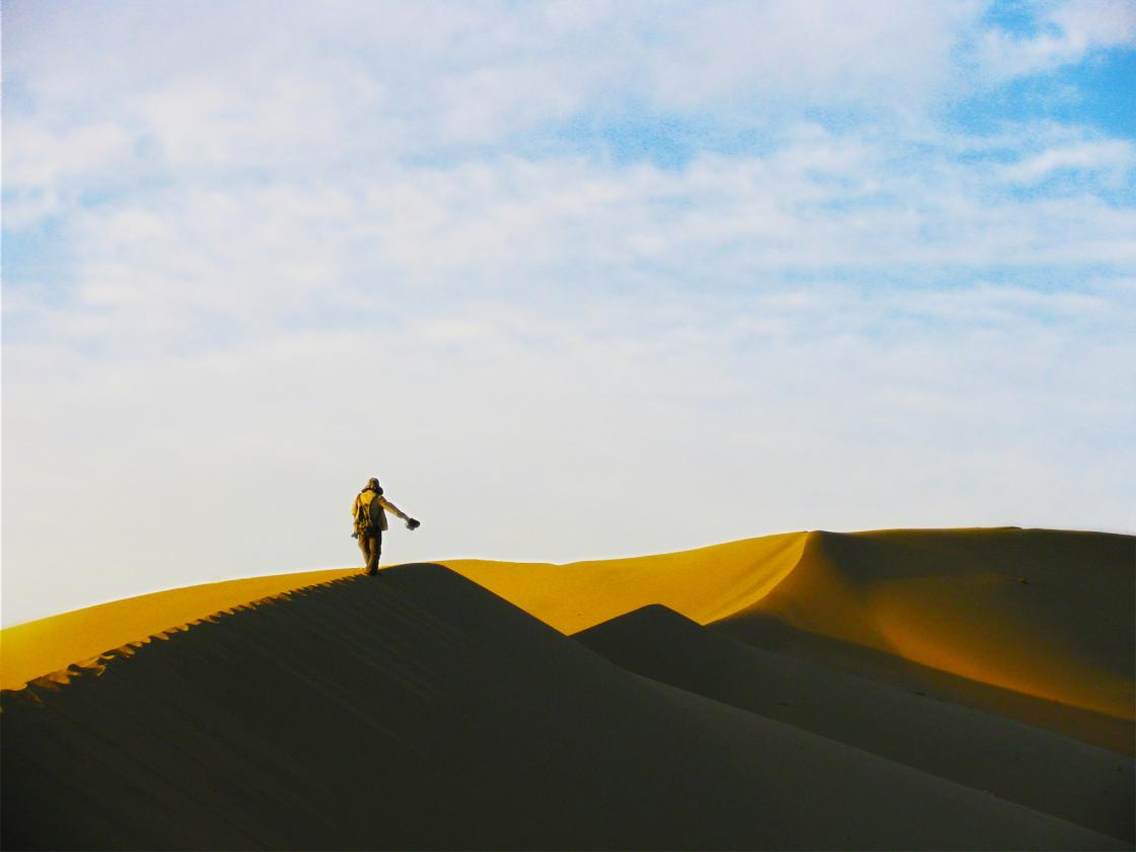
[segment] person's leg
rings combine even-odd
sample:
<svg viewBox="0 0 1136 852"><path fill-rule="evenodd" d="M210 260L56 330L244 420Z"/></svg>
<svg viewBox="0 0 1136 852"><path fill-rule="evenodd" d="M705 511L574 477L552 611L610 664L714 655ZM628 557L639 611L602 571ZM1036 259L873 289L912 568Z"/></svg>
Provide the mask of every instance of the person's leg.
<svg viewBox="0 0 1136 852"><path fill-rule="evenodd" d="M358 545L362 553L364 566L368 565L370 561L370 547L368 535L365 532L361 532L357 539Z"/></svg>
<svg viewBox="0 0 1136 852"><path fill-rule="evenodd" d="M383 556L383 533L382 529L376 529L375 533L375 537L370 540L371 559L375 559L375 570L378 571L378 558Z"/></svg>
<svg viewBox="0 0 1136 852"><path fill-rule="evenodd" d="M368 557L367 566L368 573L373 574L377 573L378 569L378 565L381 553L381 531L376 530L369 535L368 543L370 552Z"/></svg>

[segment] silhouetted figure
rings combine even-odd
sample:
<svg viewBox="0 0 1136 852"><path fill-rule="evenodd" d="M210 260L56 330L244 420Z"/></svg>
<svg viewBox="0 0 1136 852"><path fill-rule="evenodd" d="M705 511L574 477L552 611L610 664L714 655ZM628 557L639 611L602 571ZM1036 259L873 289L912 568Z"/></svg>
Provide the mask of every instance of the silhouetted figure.
<svg viewBox="0 0 1136 852"><path fill-rule="evenodd" d="M364 557L367 573L372 576L378 573L378 564L381 552L383 531L389 529L385 511L391 512L406 522L407 528L413 530L420 526L420 522L408 516L383 496L383 491L377 478L372 477L364 488L355 499L352 511L354 522L354 537L358 539L358 543Z"/></svg>

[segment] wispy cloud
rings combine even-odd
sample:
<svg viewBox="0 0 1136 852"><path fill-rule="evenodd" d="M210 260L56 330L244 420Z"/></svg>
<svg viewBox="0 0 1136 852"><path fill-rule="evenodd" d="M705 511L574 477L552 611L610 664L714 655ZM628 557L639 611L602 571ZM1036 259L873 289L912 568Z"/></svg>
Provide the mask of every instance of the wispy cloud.
<svg viewBox="0 0 1136 852"><path fill-rule="evenodd" d="M1118 48L1132 49L1136 44L1136 8L1127 0L1064 0L1064 2L1046 2L1034 4L1039 13L1033 21L1029 32L1009 31L1003 28L994 28L982 34L979 43L979 55L983 71L998 79L1049 72L1061 67L1080 62L1098 52Z"/></svg>
<svg viewBox="0 0 1136 852"><path fill-rule="evenodd" d="M1114 140L1088 142L1060 147L1049 148L1035 155L1025 157L1005 169L1004 176L1012 182L1029 184L1044 180L1060 172L1075 172L1101 175L1108 183L1118 187L1129 184L1133 172L1136 168L1136 146L1126 141Z"/></svg>

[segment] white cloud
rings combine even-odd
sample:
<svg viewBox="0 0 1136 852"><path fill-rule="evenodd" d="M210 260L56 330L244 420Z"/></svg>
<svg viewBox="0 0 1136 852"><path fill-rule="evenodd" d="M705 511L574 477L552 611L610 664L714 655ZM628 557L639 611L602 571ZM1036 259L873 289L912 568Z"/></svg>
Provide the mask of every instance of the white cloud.
<svg viewBox="0 0 1136 852"><path fill-rule="evenodd" d="M1136 8L1125 0L1070 0L1056 6L1049 19L1060 28L1068 44L1083 53L1091 50L1126 45L1131 46L1136 45Z"/></svg>
<svg viewBox="0 0 1136 852"><path fill-rule="evenodd" d="M652 109L698 112L736 105L735 113L753 112L754 98L774 104L858 105L891 112L901 91L905 112L940 94L951 73L950 50L979 9L975 3L860 4L855 15L833 0L804 3L586 3L572 7L499 3L323 4L202 3L196 16L179 17L185 7L161 3L106 6L11 4L6 72L27 101L26 114L8 131L18 156L5 158L9 188L27 190L54 174L58 191L90 175L70 168L77 155L122 183L174 170L185 178L250 169L280 169L317 176L347 168L372 168L454 146L495 144L590 111L611 117L637 102ZM130 153L133 161L109 163L107 147ZM840 21L840 26L817 28L817 20Z"/></svg>
<svg viewBox="0 0 1136 852"><path fill-rule="evenodd" d="M1018 76L1042 73L1081 61L1094 52L1112 48L1136 46L1136 6L1128 0L1066 0L1042 5L1044 11L1039 17L1037 34L1029 36L1022 36L995 29L987 32L981 37L978 49L980 63L985 72L1000 80Z"/></svg>
<svg viewBox="0 0 1136 852"><path fill-rule="evenodd" d="M863 133L836 135L809 127L785 133L785 142L763 156L701 156L679 171L638 164L615 168L581 158L496 159L467 164L348 174L337 180L277 177L216 184L178 181L84 209L66 222L74 269L68 300L57 310L59 338L111 350L205 344L206 328L224 327L226 336L248 337L315 314L324 323L350 324L353 316L372 314L390 323L440 300L460 303L485 294L547 302L569 286L634 287L645 293L705 280L719 287L777 289L788 273L822 274L835 269L936 276L991 264L1037 267L1136 263L1136 212L1098 199L1092 182L1059 197L991 195L1006 180L1033 182L1067 163L1082 163L1098 171L1110 156L1117 165L1132 153L1124 142L1085 142L1028 155L1008 166L993 160L959 165L951 147L937 151Z"/></svg>
<svg viewBox="0 0 1136 852"><path fill-rule="evenodd" d="M812 2L755 4L743 2L693 4L671 15L659 16L658 37L666 48L651 55L655 97L662 103L690 106L716 98L764 99L765 105L786 98L805 97L812 103L856 102L884 107L902 93L908 107L920 107L924 98L941 93L951 74L950 53L966 26L973 23L981 9L979 3L858 3L853 7L840 0L816 0Z"/></svg>
<svg viewBox="0 0 1136 852"><path fill-rule="evenodd" d="M110 122L102 122L73 128L64 133L52 130L45 126L17 119L7 124L6 165L15 172L21 183L38 188L50 187L72 178L79 177L106 181L107 172L120 167L130 156L131 138L120 126Z"/></svg>
<svg viewBox="0 0 1136 852"><path fill-rule="evenodd" d="M133 156L133 139L123 128L113 122L101 121L62 130L47 123L5 116L3 153L5 178L5 225L10 228L27 227L76 206L80 189L91 189L115 184L115 173L127 168Z"/></svg>
<svg viewBox="0 0 1136 852"><path fill-rule="evenodd" d="M790 528L1014 523L1123 526L1126 477L1136 472L1123 425L1132 421L1132 378L1136 212L1113 199L1132 169L1131 143L1043 121L1006 127L999 137L950 136L934 121L939 105L962 85L953 51L973 35L981 3L817 3L235 3L175 5L6 4L5 226L61 247L61 273L5 274L5 620L183 582L353 562L344 508L363 477L376 471L426 524L419 536L391 540L392 559L470 555L554 559L660 550ZM661 115L696 137L703 118L744 140L731 153L697 150L670 167L618 160L606 147L572 138L576 120L585 134ZM62 490L90 509L74 535L85 543L81 563L59 545L53 509ZM1107 38L1065 6L1062 32L1092 49ZM854 113L839 131L806 116L814 110ZM276 517L259 522L267 494Z"/></svg>
<svg viewBox="0 0 1136 852"><path fill-rule="evenodd" d="M1030 184L1045 180L1058 171L1099 172L1114 186L1120 187L1136 166L1136 146L1120 139L1111 139L1106 141L1088 142L1067 146L1050 148L1007 167L1003 173L1006 179L1015 183Z"/></svg>

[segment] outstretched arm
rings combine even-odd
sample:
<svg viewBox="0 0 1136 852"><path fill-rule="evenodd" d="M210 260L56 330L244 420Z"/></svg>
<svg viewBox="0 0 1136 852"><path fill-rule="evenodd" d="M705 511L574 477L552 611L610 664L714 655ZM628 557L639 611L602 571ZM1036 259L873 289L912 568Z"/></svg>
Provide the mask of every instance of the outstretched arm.
<svg viewBox="0 0 1136 852"><path fill-rule="evenodd" d="M418 521L403 512L391 502L385 498L380 497L384 509L388 510L406 522L408 528L412 530L416 528L420 525Z"/></svg>
<svg viewBox="0 0 1136 852"><path fill-rule="evenodd" d="M391 512L404 521L410 518L390 501L384 497L379 498L384 509Z"/></svg>

